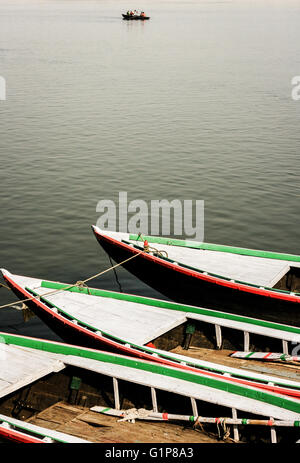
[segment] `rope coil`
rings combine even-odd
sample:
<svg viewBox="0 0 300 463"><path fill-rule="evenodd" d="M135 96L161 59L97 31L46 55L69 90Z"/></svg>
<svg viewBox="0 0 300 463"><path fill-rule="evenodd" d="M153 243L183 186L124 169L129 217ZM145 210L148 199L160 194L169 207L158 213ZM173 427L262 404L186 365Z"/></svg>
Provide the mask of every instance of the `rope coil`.
<svg viewBox="0 0 300 463"><path fill-rule="evenodd" d="M144 239L141 233L140 234L139 232L137 241L138 241L140 237L144 243L144 252L150 253L151 252L156 256L164 257L168 258L168 254L167 251L163 250L159 250L156 248L149 246L148 241Z"/></svg>
<svg viewBox="0 0 300 463"><path fill-rule="evenodd" d="M141 408L139 409L133 408L126 410L123 414L121 419L117 420L119 422L127 421L131 423L135 423L135 420L138 419L144 419L148 417L152 412L152 410L148 410Z"/></svg>
<svg viewBox="0 0 300 463"><path fill-rule="evenodd" d="M227 426L226 418L215 418L214 420L216 424L217 428L218 439L224 441L229 440L233 442L235 441L230 436L230 426ZM210 436L214 436L215 438L215 435L207 431L204 427L200 420L201 420L202 416L198 416L194 424L193 428L197 431L202 432ZM199 427L201 431L200 430L196 428Z"/></svg>

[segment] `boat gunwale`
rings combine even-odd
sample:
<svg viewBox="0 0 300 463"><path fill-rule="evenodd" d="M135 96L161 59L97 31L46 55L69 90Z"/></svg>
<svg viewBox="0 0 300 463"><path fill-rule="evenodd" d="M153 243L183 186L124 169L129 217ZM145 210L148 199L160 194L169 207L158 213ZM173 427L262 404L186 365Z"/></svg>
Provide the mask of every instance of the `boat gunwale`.
<svg viewBox="0 0 300 463"><path fill-rule="evenodd" d="M16 442L23 443L33 443L31 444L40 443L47 443L42 439L31 435L17 429L5 428L0 422L0 436L5 439Z"/></svg>
<svg viewBox="0 0 300 463"><path fill-rule="evenodd" d="M48 438L56 442L64 443L68 443L67 442L60 438L46 433L50 430L46 428L42 428L46 431L45 432L44 434L41 430L37 429L32 429L22 425L23 422L19 420L15 420L5 416L4 420L4 415L0 415L0 427L3 426L3 423L7 423L10 426L12 426L12 429L8 428L5 428L9 431L14 431L20 433L21 433L27 437L35 439L42 443L47 443L39 436L43 436L43 438ZM20 421L17 424L16 421ZM37 428L39 427L34 427ZM35 435L30 435L33 434Z"/></svg>

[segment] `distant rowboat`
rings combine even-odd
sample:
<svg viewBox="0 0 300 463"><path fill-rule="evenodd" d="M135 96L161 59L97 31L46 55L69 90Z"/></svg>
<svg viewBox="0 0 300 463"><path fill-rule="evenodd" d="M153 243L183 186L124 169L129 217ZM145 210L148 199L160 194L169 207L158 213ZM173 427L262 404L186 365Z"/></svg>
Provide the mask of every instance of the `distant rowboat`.
<svg viewBox="0 0 300 463"><path fill-rule="evenodd" d="M138 235L101 230L93 225L93 231L99 243L112 259L119 263L133 256L137 256L122 266L147 284L171 299L179 302L272 321L284 323L300 327L300 256L287 254L241 248L152 236L142 237ZM150 252L143 252L145 239L150 247Z"/></svg>
<svg viewBox="0 0 300 463"><path fill-rule="evenodd" d="M150 18L151 17L144 16L140 16L132 15L122 14L124 20L149 20Z"/></svg>

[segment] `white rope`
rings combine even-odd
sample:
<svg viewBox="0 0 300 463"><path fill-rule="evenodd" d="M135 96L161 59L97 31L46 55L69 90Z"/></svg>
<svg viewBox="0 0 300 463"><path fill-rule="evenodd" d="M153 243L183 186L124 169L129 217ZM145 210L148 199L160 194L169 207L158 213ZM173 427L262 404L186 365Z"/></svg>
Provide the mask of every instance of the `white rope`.
<svg viewBox="0 0 300 463"><path fill-rule="evenodd" d="M11 303L0 306L0 309L9 307L13 307L17 305L16 304L20 302L24 303L36 299L45 298L43 297L48 296L63 290L66 290L76 286L81 287L87 286L86 283L87 282L102 275L107 272L112 270L121 265L137 257L142 253L145 251L139 251L138 253L113 266L90 277L84 280L80 281L78 281L74 284L65 286L65 287L48 292L42 295L38 295L28 298L24 299L20 301L16 301Z"/></svg>
<svg viewBox="0 0 300 463"><path fill-rule="evenodd" d="M138 419L144 419L148 417L153 411L151 410L147 410L142 408L140 409L133 408L126 410L123 415L123 418L118 420L118 422L129 421L127 422L135 423L135 420Z"/></svg>

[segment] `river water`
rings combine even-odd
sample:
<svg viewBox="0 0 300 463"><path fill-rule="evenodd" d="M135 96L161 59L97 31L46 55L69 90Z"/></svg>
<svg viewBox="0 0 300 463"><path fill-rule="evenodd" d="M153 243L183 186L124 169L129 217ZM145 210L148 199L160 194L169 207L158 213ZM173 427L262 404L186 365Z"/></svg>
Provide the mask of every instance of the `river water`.
<svg viewBox="0 0 300 463"><path fill-rule="evenodd" d="M106 199L118 200L119 191L127 192L128 200L179 199L205 200L204 241L299 254L300 101L292 99L292 78L300 74L300 2L290 0L197 0L144 0L131 5L123 0L0 0L0 74L6 80L6 101L0 101L1 129L0 145L1 155L0 185L1 197L1 266L15 273L67 282L86 278L110 266L107 256L97 243L89 227L100 219L96 207L99 200ZM12 309L0 309L0 330L54 339L58 338L36 317L24 324L22 313ZM159 295L123 270L117 270L123 291L155 296ZM151 18L149 22L125 22L120 15L129 8L143 9ZM119 290L114 273L110 272L93 282L93 286ZM2 288L0 292L1 305L15 298Z"/></svg>

